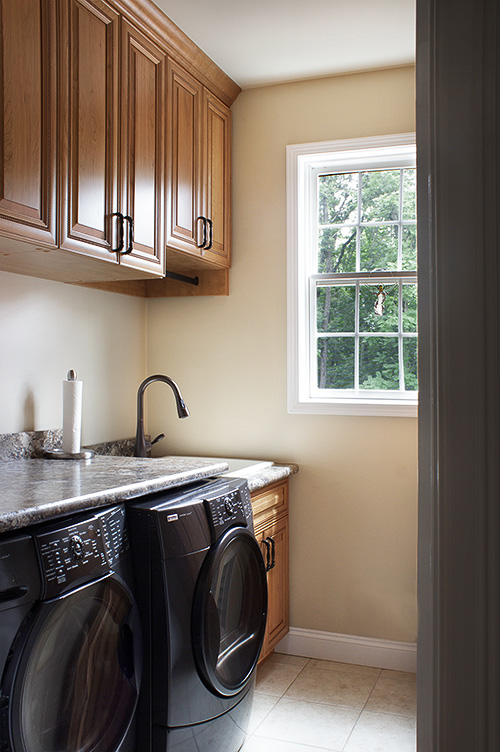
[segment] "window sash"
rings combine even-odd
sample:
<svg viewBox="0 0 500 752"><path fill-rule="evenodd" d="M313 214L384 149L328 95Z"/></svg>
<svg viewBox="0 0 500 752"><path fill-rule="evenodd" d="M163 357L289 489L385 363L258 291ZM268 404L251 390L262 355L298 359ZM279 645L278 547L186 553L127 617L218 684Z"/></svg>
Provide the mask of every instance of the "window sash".
<svg viewBox="0 0 500 752"><path fill-rule="evenodd" d="M402 169L415 167L415 134L400 135L322 143L287 146L287 242L288 264L287 269L288 293L288 412L374 415L415 416L417 411L417 391L329 390L309 387L317 383L316 328L316 291L318 283L347 284L348 280L345 272L334 275L318 275L318 251L305 253L304 248L317 249L318 197L316 186L316 175L349 172L366 172L373 169ZM348 275L352 282L359 285L363 279L371 284L416 282L416 273L396 270L385 273L377 272L353 272ZM402 219L400 204L400 219L392 222L361 222L358 214L358 226L363 227L414 226L417 221ZM416 333L395 333L400 340L418 337ZM401 266L401 237L398 241L398 266ZM345 223L337 226L357 226Z"/></svg>
<svg viewBox="0 0 500 752"><path fill-rule="evenodd" d="M417 400L418 391L405 389L404 376L404 357L403 348L405 339L418 339L418 333L403 331L403 285L417 284L417 278L414 272L397 272L393 274L385 274L357 273L352 275L340 274L321 274L311 275L309 282L309 340L308 344L309 356L309 397L323 399L356 398L361 397L365 399L382 400L390 398L396 400ZM373 390L359 388L360 343L363 338L385 338L398 339L398 349L399 390ZM318 368L317 355L318 340L323 339L354 338L354 390L322 388L317 385ZM361 284L375 285L384 284L398 285L398 331L388 332L379 331L371 332L360 329L359 318L360 310L359 301ZM318 315L317 304L317 289L328 286L356 287L355 300L354 330L347 332L319 332L317 326Z"/></svg>

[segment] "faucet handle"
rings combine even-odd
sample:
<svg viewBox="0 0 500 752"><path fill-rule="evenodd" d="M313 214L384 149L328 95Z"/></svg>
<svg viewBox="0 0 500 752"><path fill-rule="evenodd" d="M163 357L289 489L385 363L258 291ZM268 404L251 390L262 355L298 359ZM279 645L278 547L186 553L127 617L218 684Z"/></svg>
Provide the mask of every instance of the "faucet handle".
<svg viewBox="0 0 500 752"><path fill-rule="evenodd" d="M163 433L161 433L155 437L151 442L150 445L152 446L160 441L164 438L165 438L165 434Z"/></svg>

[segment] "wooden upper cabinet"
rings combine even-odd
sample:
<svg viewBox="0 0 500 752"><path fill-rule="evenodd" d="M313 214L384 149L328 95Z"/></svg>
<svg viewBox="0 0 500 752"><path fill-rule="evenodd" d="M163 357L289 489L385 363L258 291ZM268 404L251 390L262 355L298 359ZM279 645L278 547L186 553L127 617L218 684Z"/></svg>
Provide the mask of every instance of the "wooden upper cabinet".
<svg viewBox="0 0 500 752"><path fill-rule="evenodd" d="M101 0L61 0L60 63L61 73L60 108L60 143L61 191L60 240L61 247L116 263L115 249L117 221L113 216L118 210L117 198L118 176L118 116L119 16L111 6Z"/></svg>
<svg viewBox="0 0 500 752"><path fill-rule="evenodd" d="M122 24L121 109L121 181L120 210L128 219L125 223L125 244L131 220L133 224L133 249L130 255L120 255L120 263L124 266L151 271L155 267L159 275L163 274L164 213L164 163L165 53L124 20Z"/></svg>
<svg viewBox="0 0 500 752"><path fill-rule="evenodd" d="M204 173L202 183L204 200L202 213L209 221L209 236L206 250L202 251L204 258L222 266L230 266L230 246L231 166L230 162L231 148L231 114L229 108L204 88L203 105L204 130L202 141L204 151L202 160Z"/></svg>
<svg viewBox="0 0 500 752"><path fill-rule="evenodd" d="M230 157L231 151L230 136L231 124L229 108L205 88L179 65L169 59L168 70L168 89L169 93L167 159L167 248L176 251L180 251L220 267L228 267L230 262ZM174 258L177 265L183 265L177 253Z"/></svg>
<svg viewBox="0 0 500 752"><path fill-rule="evenodd" d="M166 248L176 257L169 270L191 271L186 259L195 261L194 273L225 271L226 290L230 231L230 114L228 106L238 93L238 87L149 0L0 0L0 269L69 282L114 282L164 277ZM177 53L185 68L171 60Z"/></svg>
<svg viewBox="0 0 500 752"><path fill-rule="evenodd" d="M201 220L197 220L202 210L201 199L201 104L203 88L199 82L173 61L169 59L167 81L169 105L168 113L169 123L167 139L167 245L171 248L201 256L201 252L198 246L202 237L200 229Z"/></svg>
<svg viewBox="0 0 500 752"><path fill-rule="evenodd" d="M55 2L51 0L0 0L0 31L2 42L0 53L1 98L0 108L0 233L54 247L56 240L55 188L56 184L55 137L56 118L55 55Z"/></svg>
<svg viewBox="0 0 500 752"><path fill-rule="evenodd" d="M163 232L164 202L164 115L165 55L156 45L119 15L111 5L101 0L63 0L61 18L62 82L61 97L61 184L62 188L61 247L87 255L95 256L134 272L137 277L164 274Z"/></svg>

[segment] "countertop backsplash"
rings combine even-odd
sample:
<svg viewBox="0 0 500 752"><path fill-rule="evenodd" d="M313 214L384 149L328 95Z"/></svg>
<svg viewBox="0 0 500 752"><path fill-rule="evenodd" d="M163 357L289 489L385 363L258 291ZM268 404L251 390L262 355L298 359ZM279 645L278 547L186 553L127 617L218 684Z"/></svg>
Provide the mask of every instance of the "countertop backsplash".
<svg viewBox="0 0 500 752"><path fill-rule="evenodd" d="M62 429L0 434L0 461L7 461L21 459L43 458L45 453L62 449ZM93 450L97 455L118 456L133 456L135 438L128 438L86 446L81 448ZM147 444L150 437L146 437Z"/></svg>

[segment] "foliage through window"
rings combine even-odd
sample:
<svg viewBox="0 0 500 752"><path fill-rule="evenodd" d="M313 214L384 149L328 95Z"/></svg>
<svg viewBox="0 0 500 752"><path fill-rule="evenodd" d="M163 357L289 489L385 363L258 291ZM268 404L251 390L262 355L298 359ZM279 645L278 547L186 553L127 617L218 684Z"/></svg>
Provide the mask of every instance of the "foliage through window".
<svg viewBox="0 0 500 752"><path fill-rule="evenodd" d="M414 414L417 400L417 255L416 232L416 179L414 138L406 136L356 141L288 147L289 323L289 409L293 412L350 412L366 414Z"/></svg>

